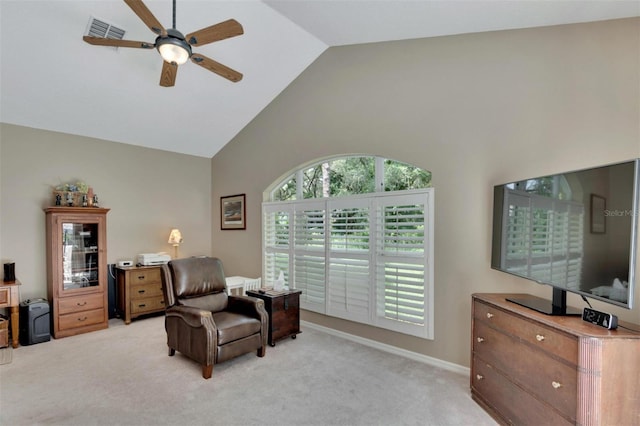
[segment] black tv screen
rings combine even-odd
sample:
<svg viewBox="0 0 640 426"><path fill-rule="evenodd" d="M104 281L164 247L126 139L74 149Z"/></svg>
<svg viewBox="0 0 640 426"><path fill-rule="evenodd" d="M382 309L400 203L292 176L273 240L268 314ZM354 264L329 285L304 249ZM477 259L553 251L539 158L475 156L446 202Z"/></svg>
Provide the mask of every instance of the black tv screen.
<svg viewBox="0 0 640 426"><path fill-rule="evenodd" d="M638 159L621 163L541 177L526 179L494 186L493 234L491 266L495 269L554 287L553 311L566 302L554 300L560 297L566 298L566 291L631 309L633 302L638 204Z"/></svg>

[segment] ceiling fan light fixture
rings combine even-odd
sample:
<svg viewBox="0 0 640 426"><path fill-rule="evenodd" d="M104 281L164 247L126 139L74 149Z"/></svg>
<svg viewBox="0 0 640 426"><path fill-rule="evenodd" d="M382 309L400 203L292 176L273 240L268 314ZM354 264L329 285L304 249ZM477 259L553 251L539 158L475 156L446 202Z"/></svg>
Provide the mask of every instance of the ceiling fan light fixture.
<svg viewBox="0 0 640 426"><path fill-rule="evenodd" d="M172 29L167 30L167 36L163 37L161 36L156 39L156 47L164 61L181 65L187 61L191 55L191 47L185 40L181 33Z"/></svg>

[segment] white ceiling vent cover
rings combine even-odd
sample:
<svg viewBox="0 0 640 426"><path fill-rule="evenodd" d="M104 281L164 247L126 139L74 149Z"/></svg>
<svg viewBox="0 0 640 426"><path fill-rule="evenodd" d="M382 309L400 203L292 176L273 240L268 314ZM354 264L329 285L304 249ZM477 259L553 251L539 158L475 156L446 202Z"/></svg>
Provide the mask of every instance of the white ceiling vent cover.
<svg viewBox="0 0 640 426"><path fill-rule="evenodd" d="M98 37L122 40L126 31L109 23L91 16L86 30L85 35L89 36Z"/></svg>

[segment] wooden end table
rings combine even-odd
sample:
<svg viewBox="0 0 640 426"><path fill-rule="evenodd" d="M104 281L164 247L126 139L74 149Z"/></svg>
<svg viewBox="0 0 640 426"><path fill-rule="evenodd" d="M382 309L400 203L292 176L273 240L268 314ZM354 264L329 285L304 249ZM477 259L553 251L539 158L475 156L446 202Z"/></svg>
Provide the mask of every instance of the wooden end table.
<svg viewBox="0 0 640 426"><path fill-rule="evenodd" d="M13 348L17 348L19 344L19 287L22 283L18 280L11 282L0 282L0 308L4 308L6 307L10 308L10 316L11 336L12 340L11 343Z"/></svg>
<svg viewBox="0 0 640 426"><path fill-rule="evenodd" d="M303 292L299 290L281 291L282 292L255 290L248 290L246 293L247 296L255 297L264 300L265 308L269 315L268 336L268 342L271 347L275 346L276 341L289 337L295 339L300 332L299 296Z"/></svg>

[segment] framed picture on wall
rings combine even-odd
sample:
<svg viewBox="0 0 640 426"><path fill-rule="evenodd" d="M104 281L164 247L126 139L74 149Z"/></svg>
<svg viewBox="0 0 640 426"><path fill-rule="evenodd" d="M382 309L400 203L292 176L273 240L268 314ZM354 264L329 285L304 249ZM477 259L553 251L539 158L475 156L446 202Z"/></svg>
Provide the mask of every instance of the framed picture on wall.
<svg viewBox="0 0 640 426"><path fill-rule="evenodd" d="M593 194L591 194L591 227L590 231L594 234L604 234L606 231L605 210L606 206L606 198Z"/></svg>
<svg viewBox="0 0 640 426"><path fill-rule="evenodd" d="M246 197L244 193L236 195L221 197L221 230L242 230L246 229Z"/></svg>

